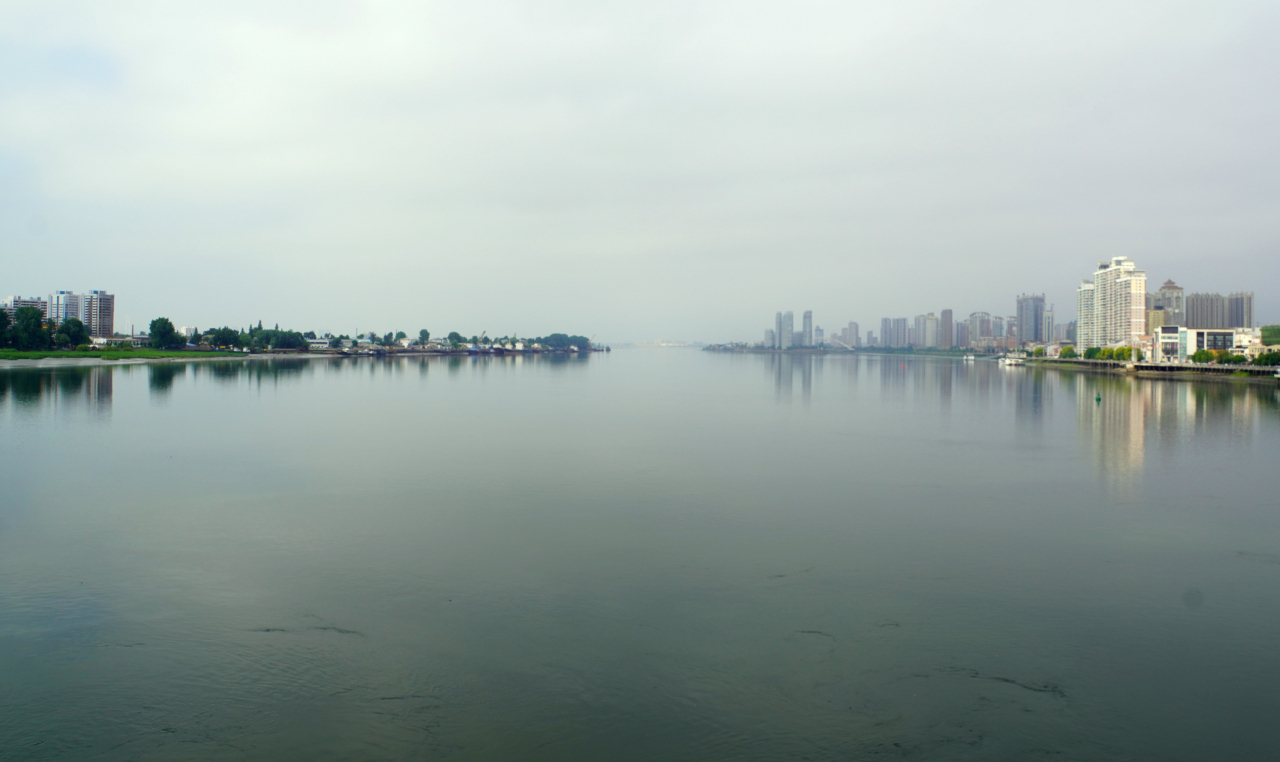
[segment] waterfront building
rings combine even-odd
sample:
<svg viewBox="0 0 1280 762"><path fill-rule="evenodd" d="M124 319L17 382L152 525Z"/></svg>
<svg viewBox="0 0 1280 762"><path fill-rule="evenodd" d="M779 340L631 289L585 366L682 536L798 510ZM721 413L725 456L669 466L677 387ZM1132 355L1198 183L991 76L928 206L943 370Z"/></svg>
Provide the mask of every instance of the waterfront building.
<svg viewBox="0 0 1280 762"><path fill-rule="evenodd" d="M787 311L782 314L780 323L779 338L779 348L784 350L793 346L795 342L794 319L792 311Z"/></svg>
<svg viewBox="0 0 1280 762"><path fill-rule="evenodd" d="M807 310L803 313L802 320L801 341L799 342L801 346L813 346L815 339L813 323L812 311Z"/></svg>
<svg viewBox="0 0 1280 762"><path fill-rule="evenodd" d="M826 342L824 341L825 335L823 329L820 327L813 327L813 346L821 346Z"/></svg>
<svg viewBox="0 0 1280 762"><path fill-rule="evenodd" d="M1137 345L1146 328L1146 273L1136 269L1136 264L1126 257L1114 257L1108 262L1101 262L1094 274L1091 289L1087 281L1081 283L1077 295L1079 313L1077 331L1080 346L1085 348L1118 345Z"/></svg>
<svg viewBox="0 0 1280 762"><path fill-rule="evenodd" d="M965 322L959 322L955 324L955 336L954 347L963 348L970 346L970 338L969 334L970 328L969 323Z"/></svg>
<svg viewBox="0 0 1280 762"><path fill-rule="evenodd" d="M774 335L775 339L772 348L777 349L782 349L782 311L776 312L775 321Z"/></svg>
<svg viewBox="0 0 1280 762"><path fill-rule="evenodd" d="M765 348L776 348L776 335L774 329L766 329L764 335L764 340L763 344Z"/></svg>
<svg viewBox="0 0 1280 762"><path fill-rule="evenodd" d="M17 310L24 307L33 307L40 310L46 320L49 314L49 304L46 300L35 297L23 297L14 295L4 302L3 309L9 314L11 321Z"/></svg>
<svg viewBox="0 0 1280 762"><path fill-rule="evenodd" d="M58 291L49 296L46 318L61 323L69 318L83 319L82 298L73 292L67 291Z"/></svg>
<svg viewBox="0 0 1280 762"><path fill-rule="evenodd" d="M1233 328L1255 328L1254 315L1254 296L1252 292L1237 292L1229 295L1227 299L1228 318L1229 326Z"/></svg>
<svg viewBox="0 0 1280 762"><path fill-rule="evenodd" d="M967 322L969 343L982 339L993 338L993 319L989 312L974 312L970 314Z"/></svg>
<svg viewBox="0 0 1280 762"><path fill-rule="evenodd" d="M989 336L993 338L1003 339L1006 335L1007 329L1005 318L998 316L991 316L991 331Z"/></svg>
<svg viewBox="0 0 1280 762"><path fill-rule="evenodd" d="M1155 294L1150 309L1163 309L1166 313L1164 325L1185 325L1185 297L1183 289L1170 279L1166 281Z"/></svg>
<svg viewBox="0 0 1280 762"><path fill-rule="evenodd" d="M871 347L878 346L876 335L873 331L868 331L866 335L866 346Z"/></svg>
<svg viewBox="0 0 1280 762"><path fill-rule="evenodd" d="M1043 324L1045 309L1045 300L1044 295L1032 295L1024 294L1017 297L1017 321L1018 331L1016 335L1019 344L1040 343L1044 341Z"/></svg>
<svg viewBox="0 0 1280 762"><path fill-rule="evenodd" d="M114 332L114 295L100 290L94 290L81 297L82 307L82 319L89 333L93 337L103 338L112 336Z"/></svg>
<svg viewBox="0 0 1280 762"><path fill-rule="evenodd" d="M1055 329L1055 318L1053 306L1051 304L1044 312L1040 334L1041 337L1040 342L1047 343L1055 340L1054 327Z"/></svg>
<svg viewBox="0 0 1280 762"><path fill-rule="evenodd" d="M953 323L953 313L951 309L943 309L941 313L938 329L938 335L939 337L938 346L943 349L951 349L955 345L955 341Z"/></svg>
<svg viewBox="0 0 1280 762"><path fill-rule="evenodd" d="M1200 293L1194 293L1187 296L1186 301L1186 324L1187 328L1208 329L1225 328L1229 327L1228 308L1227 298L1220 294Z"/></svg>
<svg viewBox="0 0 1280 762"><path fill-rule="evenodd" d="M893 332L892 326L893 322L891 318L885 317L881 321L880 344L885 347L893 346L892 340Z"/></svg>
<svg viewBox="0 0 1280 762"><path fill-rule="evenodd" d="M1077 290L1077 345L1084 347L1099 346L1093 332L1094 298L1096 288L1093 280L1082 280Z"/></svg>

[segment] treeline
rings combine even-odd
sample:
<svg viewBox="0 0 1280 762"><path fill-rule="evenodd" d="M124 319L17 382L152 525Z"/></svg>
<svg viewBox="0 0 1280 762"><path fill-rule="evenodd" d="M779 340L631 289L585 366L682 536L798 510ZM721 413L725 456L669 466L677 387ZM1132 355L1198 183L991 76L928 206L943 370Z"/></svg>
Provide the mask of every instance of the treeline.
<svg viewBox="0 0 1280 762"><path fill-rule="evenodd" d="M1229 350L1209 350L1201 349L1191 354L1190 361L1196 363L1239 364L1251 364L1257 366L1280 366L1280 352L1263 353L1251 361L1245 356L1233 353ZM1084 350L1083 359L1130 361L1128 360L1141 361L1145 358L1140 349L1126 347L1114 348L1098 348L1094 347ZM1079 356L1072 347L1065 347L1060 354L1061 359L1071 359ZM1036 349L1037 354L1042 350Z"/></svg>
<svg viewBox="0 0 1280 762"><path fill-rule="evenodd" d="M43 311L34 307L22 307L15 310L12 320L6 310L0 310L0 347L28 351L40 351L58 348L88 349L91 340L88 330L80 319L69 318L59 323L51 319L46 321Z"/></svg>

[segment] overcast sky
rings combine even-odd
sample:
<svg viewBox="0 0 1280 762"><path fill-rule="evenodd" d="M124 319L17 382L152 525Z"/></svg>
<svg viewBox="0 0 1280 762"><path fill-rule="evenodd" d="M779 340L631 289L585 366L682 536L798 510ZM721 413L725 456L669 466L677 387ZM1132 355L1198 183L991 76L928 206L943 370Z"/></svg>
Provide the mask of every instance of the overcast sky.
<svg viewBox="0 0 1280 762"><path fill-rule="evenodd" d="M1280 7L1275 3L1152 3L670 2L230 3L10 3L0 6L0 293L30 295L101 288L118 294L117 320L142 324L161 314L181 325L265 324L345 333L392 330L537 335L560 330L615 341L648 339L758 340L778 309L814 310L816 323L832 330L851 319L878 331L879 318L936 311L1013 313L1016 293L1045 292L1063 319L1073 317L1075 286L1101 259L1127 254L1155 285L1170 277L1191 291L1254 290L1260 319L1280 323Z"/></svg>

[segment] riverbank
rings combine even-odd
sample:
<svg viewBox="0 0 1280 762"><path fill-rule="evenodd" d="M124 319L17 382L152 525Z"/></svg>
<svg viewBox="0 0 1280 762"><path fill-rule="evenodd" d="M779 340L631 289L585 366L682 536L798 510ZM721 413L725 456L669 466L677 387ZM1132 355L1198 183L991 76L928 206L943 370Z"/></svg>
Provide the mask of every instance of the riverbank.
<svg viewBox="0 0 1280 762"><path fill-rule="evenodd" d="M244 359L250 356L238 352L135 349L137 350L73 351L34 351L0 350L0 368L83 366L154 363Z"/></svg>
<svg viewBox="0 0 1280 762"><path fill-rule="evenodd" d="M1054 368L1061 371L1095 373L1170 380L1211 381L1274 385L1280 382L1275 375L1279 369L1269 366L1232 365L1132 363L1117 361L1107 361L1076 359L1027 358L1025 362L1030 366Z"/></svg>

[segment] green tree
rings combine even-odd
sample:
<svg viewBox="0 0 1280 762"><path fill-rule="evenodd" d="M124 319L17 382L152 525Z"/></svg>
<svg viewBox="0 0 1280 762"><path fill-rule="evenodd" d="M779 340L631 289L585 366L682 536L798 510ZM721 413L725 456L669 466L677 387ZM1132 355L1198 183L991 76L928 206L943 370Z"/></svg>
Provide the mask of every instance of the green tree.
<svg viewBox="0 0 1280 762"><path fill-rule="evenodd" d="M183 348L186 343L185 337L178 333L169 319L165 317L159 317L151 321L149 328L150 346L154 349L169 350Z"/></svg>
<svg viewBox="0 0 1280 762"><path fill-rule="evenodd" d="M453 331L448 334L448 341L452 344L457 344L463 341L463 338L459 332Z"/></svg>
<svg viewBox="0 0 1280 762"><path fill-rule="evenodd" d="M1267 352L1260 355L1254 359L1253 364L1260 366L1275 366L1280 365L1280 352Z"/></svg>
<svg viewBox="0 0 1280 762"><path fill-rule="evenodd" d="M12 321L7 311L0 309L0 347L6 347L10 346L12 338L10 331Z"/></svg>
<svg viewBox="0 0 1280 762"><path fill-rule="evenodd" d="M1210 362L1214 359L1214 355L1208 350L1201 349L1192 354L1191 361L1197 363L1206 363Z"/></svg>
<svg viewBox="0 0 1280 762"><path fill-rule="evenodd" d="M1115 350L1111 348L1102 348L1098 355L1098 359L1105 360L1111 360L1115 358Z"/></svg>
<svg viewBox="0 0 1280 762"><path fill-rule="evenodd" d="M77 318L71 317L63 321L58 328L58 333L65 335L70 346L76 346L90 343L90 338L89 333L82 321Z"/></svg>
<svg viewBox="0 0 1280 762"><path fill-rule="evenodd" d="M419 342L424 345L427 344L430 338L430 332L426 329L421 329L419 332Z"/></svg>
<svg viewBox="0 0 1280 762"><path fill-rule="evenodd" d="M228 327L223 327L209 332L207 336L207 342L212 346L221 348L225 347L234 348L241 346L241 336L239 332Z"/></svg>
<svg viewBox="0 0 1280 762"><path fill-rule="evenodd" d="M1044 347L1036 347L1033 352L1033 357L1045 357L1045 351Z"/></svg>
<svg viewBox="0 0 1280 762"><path fill-rule="evenodd" d="M40 309L33 307L22 307L15 311L14 322L10 330L12 338L12 345L19 350L30 351L48 350L51 343L51 335L45 325L44 316Z"/></svg>
<svg viewBox="0 0 1280 762"><path fill-rule="evenodd" d="M1091 347L1085 349L1083 357L1089 360L1098 359L1101 352L1101 349L1097 347Z"/></svg>
<svg viewBox="0 0 1280 762"><path fill-rule="evenodd" d="M395 338L392 332L387 332L383 337L381 342L383 346L389 347L393 345L395 341Z"/></svg>
<svg viewBox="0 0 1280 762"><path fill-rule="evenodd" d="M1060 358L1065 359L1074 359L1078 357L1078 356L1074 348L1070 346L1065 346L1062 350L1060 354Z"/></svg>
<svg viewBox="0 0 1280 762"><path fill-rule="evenodd" d="M1115 360L1122 361L1130 361L1131 352L1129 347L1119 347L1114 350L1113 357Z"/></svg>
<svg viewBox="0 0 1280 762"><path fill-rule="evenodd" d="M407 338L407 334L403 331L397 331L393 339L398 342L403 339Z"/></svg>

